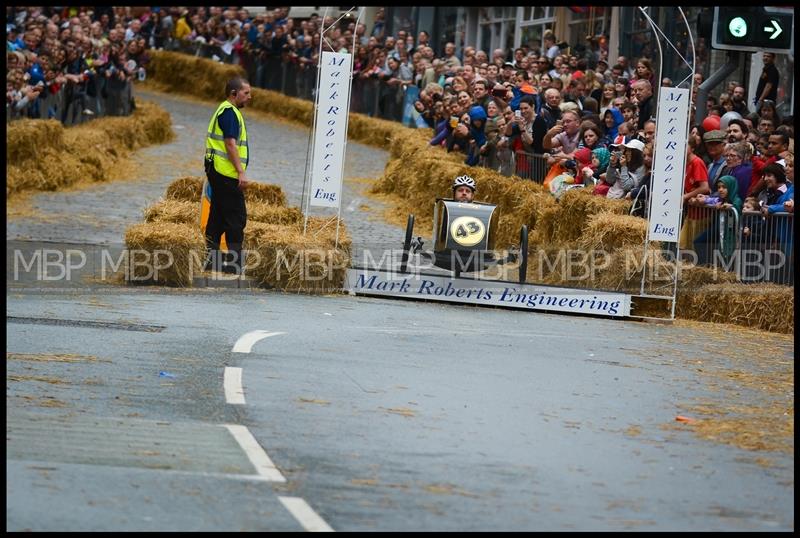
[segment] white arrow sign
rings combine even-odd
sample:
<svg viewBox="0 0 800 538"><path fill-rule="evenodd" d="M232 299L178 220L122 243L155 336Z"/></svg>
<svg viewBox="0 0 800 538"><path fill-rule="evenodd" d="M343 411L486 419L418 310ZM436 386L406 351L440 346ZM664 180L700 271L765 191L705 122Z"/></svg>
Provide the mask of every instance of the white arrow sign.
<svg viewBox="0 0 800 538"><path fill-rule="evenodd" d="M774 20L770 20L773 26L774 27L765 26L764 29L765 32L775 32L770 37L771 40L776 38L782 33L782 29L778 23Z"/></svg>

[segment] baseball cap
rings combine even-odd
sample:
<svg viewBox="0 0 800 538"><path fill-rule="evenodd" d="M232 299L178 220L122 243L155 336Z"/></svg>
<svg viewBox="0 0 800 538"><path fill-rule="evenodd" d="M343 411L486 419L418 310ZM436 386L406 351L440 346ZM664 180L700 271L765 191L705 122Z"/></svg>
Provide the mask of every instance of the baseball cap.
<svg viewBox="0 0 800 538"><path fill-rule="evenodd" d="M636 139L632 139L623 145L627 148L638 150L638 151L643 152L645 147L645 144L640 140Z"/></svg>
<svg viewBox="0 0 800 538"><path fill-rule="evenodd" d="M721 130L713 130L706 132L703 136L703 142L724 142L726 138L726 133Z"/></svg>
<svg viewBox="0 0 800 538"><path fill-rule="evenodd" d="M514 64L510 62L504 62L503 66L504 68L506 67L515 68Z"/></svg>

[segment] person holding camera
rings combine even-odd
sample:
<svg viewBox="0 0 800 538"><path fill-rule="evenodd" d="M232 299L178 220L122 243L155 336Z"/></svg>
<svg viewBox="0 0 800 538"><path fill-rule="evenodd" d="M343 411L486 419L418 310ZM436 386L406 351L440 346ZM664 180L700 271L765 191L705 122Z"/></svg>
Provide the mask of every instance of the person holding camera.
<svg viewBox="0 0 800 538"><path fill-rule="evenodd" d="M637 139L632 139L623 146L612 146L611 154L605 180L606 184L610 185L606 197L613 199L624 199L626 194L639 185L645 176L646 171L644 163L644 143Z"/></svg>
<svg viewBox="0 0 800 538"><path fill-rule="evenodd" d="M240 274L242 265L242 247L247 214L243 191L248 184L246 170L249 160L248 138L245 122L240 110L250 102L251 88L247 81L237 76L228 81L225 88L227 98L217 108L210 120L206 140L205 169L211 189L211 206L205 233L208 255L204 266L205 270L216 268L228 273ZM227 261L231 263L224 266L220 250L221 237L224 233L229 252Z"/></svg>

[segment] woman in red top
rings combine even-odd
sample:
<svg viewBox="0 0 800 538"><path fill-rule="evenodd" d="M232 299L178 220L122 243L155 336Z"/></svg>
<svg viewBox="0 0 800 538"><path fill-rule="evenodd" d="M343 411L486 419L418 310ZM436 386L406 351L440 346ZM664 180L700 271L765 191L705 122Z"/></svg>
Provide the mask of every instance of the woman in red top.
<svg viewBox="0 0 800 538"><path fill-rule="evenodd" d="M687 146L687 154L683 201L684 209L684 218L680 233L679 245L682 250L692 250L694 240L705 228L707 216L700 207L689 206L686 202L700 194L710 194L707 168L703 160L694 153L698 143L694 137L690 137Z"/></svg>

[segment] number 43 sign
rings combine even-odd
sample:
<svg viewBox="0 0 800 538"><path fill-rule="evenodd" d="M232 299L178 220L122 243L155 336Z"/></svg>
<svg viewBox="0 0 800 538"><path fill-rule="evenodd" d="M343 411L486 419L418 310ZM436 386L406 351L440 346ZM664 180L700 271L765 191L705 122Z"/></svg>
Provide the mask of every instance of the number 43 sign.
<svg viewBox="0 0 800 538"><path fill-rule="evenodd" d="M450 227L451 238L459 244L466 247L471 247L477 245L484 237L486 232L485 225L477 218L470 216L462 216L453 220Z"/></svg>

